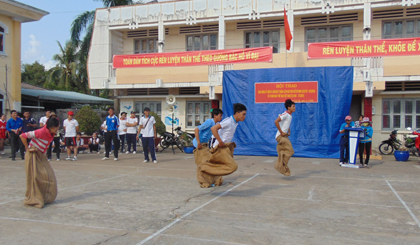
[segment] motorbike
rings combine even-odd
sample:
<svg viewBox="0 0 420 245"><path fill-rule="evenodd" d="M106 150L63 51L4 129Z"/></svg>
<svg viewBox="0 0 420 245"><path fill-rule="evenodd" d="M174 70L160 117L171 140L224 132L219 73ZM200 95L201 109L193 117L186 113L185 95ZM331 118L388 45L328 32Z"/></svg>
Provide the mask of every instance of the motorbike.
<svg viewBox="0 0 420 245"><path fill-rule="evenodd" d="M182 153L183 151L183 144L178 134L170 133L171 132L166 132L162 135L162 141L161 139L160 146L162 147L162 151L172 146L173 152L174 150L174 146L178 147L181 151Z"/></svg>
<svg viewBox="0 0 420 245"><path fill-rule="evenodd" d="M404 134L403 138L404 138L405 143L404 145L408 150L411 153L415 156L419 156L419 152L415 145L415 141L418 136L416 135L411 134L411 135ZM407 128L407 130L411 131L411 128Z"/></svg>
<svg viewBox="0 0 420 245"><path fill-rule="evenodd" d="M393 153L395 149L396 150L400 150L398 149L402 146L402 142L396 138L397 132L399 130L393 130L390 135L389 139L387 140L382 141L382 142L379 147L379 150L381 154L385 155L389 155Z"/></svg>

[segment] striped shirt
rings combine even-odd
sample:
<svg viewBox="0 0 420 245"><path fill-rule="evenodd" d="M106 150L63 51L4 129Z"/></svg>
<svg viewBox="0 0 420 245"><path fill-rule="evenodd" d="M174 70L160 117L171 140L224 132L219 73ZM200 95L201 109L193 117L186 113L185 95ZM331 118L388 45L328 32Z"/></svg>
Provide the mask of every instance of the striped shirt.
<svg viewBox="0 0 420 245"><path fill-rule="evenodd" d="M31 141L29 147L33 147L37 148L40 152L45 153L54 137L46 127L45 125L44 127L37 130L25 133L22 133L22 137L27 139L31 139Z"/></svg>

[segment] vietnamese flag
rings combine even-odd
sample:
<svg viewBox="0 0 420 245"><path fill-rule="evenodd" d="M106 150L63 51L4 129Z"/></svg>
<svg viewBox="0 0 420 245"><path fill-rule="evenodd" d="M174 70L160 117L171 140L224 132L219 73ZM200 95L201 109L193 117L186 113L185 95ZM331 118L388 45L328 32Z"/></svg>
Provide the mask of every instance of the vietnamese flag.
<svg viewBox="0 0 420 245"><path fill-rule="evenodd" d="M290 50L290 44L293 37L292 36L289 25L287 18L287 14L285 8L284 9L284 21L285 33L286 49L289 50Z"/></svg>

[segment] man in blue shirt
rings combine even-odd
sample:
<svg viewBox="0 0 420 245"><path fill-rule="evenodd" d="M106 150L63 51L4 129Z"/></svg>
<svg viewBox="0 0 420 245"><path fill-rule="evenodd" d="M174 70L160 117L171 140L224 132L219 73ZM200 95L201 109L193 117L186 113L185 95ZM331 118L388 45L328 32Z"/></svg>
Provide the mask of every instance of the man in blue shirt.
<svg viewBox="0 0 420 245"><path fill-rule="evenodd" d="M118 159L118 153L120 145L120 142L118 136L119 118L115 115L114 114L114 109L109 107L108 111L109 115L106 119L106 123L107 131L105 141L105 157L101 160L105 160L109 159L109 153L111 150L111 141L113 141L114 147L114 160L117 161Z"/></svg>
<svg viewBox="0 0 420 245"><path fill-rule="evenodd" d="M23 115L24 117L23 122L22 133L31 132L29 131L34 131L37 126L35 119L30 117L30 113L29 111L25 111ZM28 143L29 145L29 142Z"/></svg>
<svg viewBox="0 0 420 245"><path fill-rule="evenodd" d="M340 162L339 164L341 165L345 163L348 163L349 157L349 132L344 129L347 127L354 127L355 125L353 121L352 120L351 116L347 115L349 116L344 117L346 122L342 124L339 131L342 136L340 140Z"/></svg>
<svg viewBox="0 0 420 245"><path fill-rule="evenodd" d="M195 129L195 137L193 141L193 144L195 148L201 149L202 147L202 143L208 143L211 138L212 134L211 129L213 126L221 121L223 116L223 112L221 109L215 108L211 110L212 119L208 119L202 124Z"/></svg>
<svg viewBox="0 0 420 245"><path fill-rule="evenodd" d="M22 160L24 159L25 148L19 136L21 133L23 125L23 122L21 118L18 118L18 115L16 110L12 110L11 112L11 116L12 118L8 120L6 126L6 130L9 131L11 143L11 149L12 161L15 161L16 153L19 148Z"/></svg>

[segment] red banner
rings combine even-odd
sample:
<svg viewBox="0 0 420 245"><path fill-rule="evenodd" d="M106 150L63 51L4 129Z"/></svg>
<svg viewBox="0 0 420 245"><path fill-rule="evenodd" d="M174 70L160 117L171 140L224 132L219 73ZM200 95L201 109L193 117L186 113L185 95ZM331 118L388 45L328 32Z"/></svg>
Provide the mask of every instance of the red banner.
<svg viewBox="0 0 420 245"><path fill-rule="evenodd" d="M382 39L376 40L354 41L331 42L313 43L308 43L308 59L335 58L360 57L370 57L393 56L420 55L420 38L405 38L401 39Z"/></svg>
<svg viewBox="0 0 420 245"><path fill-rule="evenodd" d="M130 55L114 55L113 60L113 67L116 68L141 67L158 67L181 66L213 65L258 62L272 62L272 47L263 47L259 48L236 49L224 50L217 50L195 51L183 52L161 53L140 54Z"/></svg>
<svg viewBox="0 0 420 245"><path fill-rule="evenodd" d="M255 103L284 103L287 99L291 99L296 103L314 103L318 102L318 82L314 81L308 82L286 82L264 83L255 83Z"/></svg>

